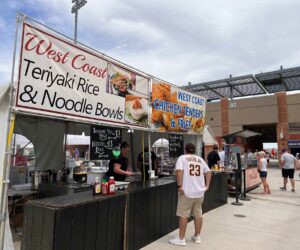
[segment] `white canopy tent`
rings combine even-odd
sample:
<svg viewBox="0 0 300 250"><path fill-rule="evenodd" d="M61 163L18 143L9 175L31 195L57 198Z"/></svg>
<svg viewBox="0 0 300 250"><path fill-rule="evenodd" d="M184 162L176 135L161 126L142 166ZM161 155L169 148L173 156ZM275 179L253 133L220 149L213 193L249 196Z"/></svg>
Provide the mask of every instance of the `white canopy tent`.
<svg viewBox="0 0 300 250"><path fill-rule="evenodd" d="M156 140L153 144L152 146L155 147L166 147L166 149L169 145L169 141L166 139L163 138Z"/></svg>
<svg viewBox="0 0 300 250"><path fill-rule="evenodd" d="M9 116L9 108L10 102L9 97L10 89L9 85L3 85L5 86L0 86L0 121L1 119L0 126L0 142L1 140L0 147L0 176L1 180L5 180L6 180L6 176L4 176L6 172L5 169L6 168L5 163L5 157L7 137L8 127L9 126L8 122ZM4 249L10 250L14 250L12 236L9 224L9 215L8 217L7 215L5 224L4 241ZM0 198L2 202L5 199L8 197L4 197L4 182L2 181L0 184ZM1 206L3 203L1 202Z"/></svg>
<svg viewBox="0 0 300 250"><path fill-rule="evenodd" d="M211 129L208 125L205 125L205 127L203 133L203 141L205 145L218 145L218 142L215 137Z"/></svg>
<svg viewBox="0 0 300 250"><path fill-rule="evenodd" d="M67 137L67 139L66 144L69 145L89 145L90 143L90 136L76 135L72 135L68 134Z"/></svg>

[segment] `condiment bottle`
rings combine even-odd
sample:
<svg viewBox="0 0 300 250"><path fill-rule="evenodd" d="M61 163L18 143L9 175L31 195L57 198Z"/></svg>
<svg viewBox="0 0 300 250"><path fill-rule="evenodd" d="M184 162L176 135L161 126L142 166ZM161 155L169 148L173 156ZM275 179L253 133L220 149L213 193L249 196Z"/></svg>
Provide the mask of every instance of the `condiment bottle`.
<svg viewBox="0 0 300 250"><path fill-rule="evenodd" d="M101 193L101 186L99 182L99 177L97 176L96 175L95 179L93 191L93 194L96 195Z"/></svg>
<svg viewBox="0 0 300 250"><path fill-rule="evenodd" d="M115 183L114 178L112 175L109 179L108 184L108 194L114 194L115 192Z"/></svg>
<svg viewBox="0 0 300 250"><path fill-rule="evenodd" d="M102 180L101 186L102 192L102 194L106 195L108 192L108 184L106 179L105 176Z"/></svg>

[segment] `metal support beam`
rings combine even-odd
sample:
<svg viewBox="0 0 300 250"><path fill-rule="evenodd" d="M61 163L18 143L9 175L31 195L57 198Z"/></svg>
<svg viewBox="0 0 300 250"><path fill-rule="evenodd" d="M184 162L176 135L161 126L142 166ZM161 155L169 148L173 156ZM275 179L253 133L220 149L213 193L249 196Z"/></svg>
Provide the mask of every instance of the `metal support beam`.
<svg viewBox="0 0 300 250"><path fill-rule="evenodd" d="M283 86L284 91L288 91L288 87L285 81L283 75L282 77L282 73L279 73L280 81Z"/></svg>
<svg viewBox="0 0 300 250"><path fill-rule="evenodd" d="M253 78L258 85L265 93L265 94L269 94L269 93L266 88L262 85L258 79L253 75Z"/></svg>
<svg viewBox="0 0 300 250"><path fill-rule="evenodd" d="M226 82L230 87L232 92L232 88L242 96L244 96L244 94L234 87L236 86L240 86L240 84L236 85L232 85L230 82L226 81ZM251 84L249 83L247 83L247 84ZM245 84L246 86L246 82ZM241 85L243 85L242 83Z"/></svg>

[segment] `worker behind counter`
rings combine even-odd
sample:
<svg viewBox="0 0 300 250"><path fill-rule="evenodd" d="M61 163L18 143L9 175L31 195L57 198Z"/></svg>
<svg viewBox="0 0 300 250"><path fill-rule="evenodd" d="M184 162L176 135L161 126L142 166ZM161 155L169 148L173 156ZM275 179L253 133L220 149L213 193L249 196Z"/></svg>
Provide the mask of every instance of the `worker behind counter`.
<svg viewBox="0 0 300 250"><path fill-rule="evenodd" d="M144 151L139 154L137 160L137 165L138 169L142 172L142 179L144 179L144 168L145 170L145 180L148 180L149 178L149 150L148 146L144 146ZM152 151L151 150L151 154L152 170L154 170L156 174L157 173L158 163L157 157L155 153ZM144 167L143 165L144 163Z"/></svg>
<svg viewBox="0 0 300 250"><path fill-rule="evenodd" d="M130 148L129 144L125 141L121 143L121 154L118 158L114 158L110 160L109 165L109 169L107 173L106 174L109 179L110 176L114 176L114 179L117 181L124 181L126 177L135 175L132 172L128 171L127 172L128 164L128 159L126 156L128 153Z"/></svg>
<svg viewBox="0 0 300 250"><path fill-rule="evenodd" d="M220 165L220 158L218 152L218 147L216 146L214 146L212 151L208 154L207 159L209 168L211 168L215 165Z"/></svg>

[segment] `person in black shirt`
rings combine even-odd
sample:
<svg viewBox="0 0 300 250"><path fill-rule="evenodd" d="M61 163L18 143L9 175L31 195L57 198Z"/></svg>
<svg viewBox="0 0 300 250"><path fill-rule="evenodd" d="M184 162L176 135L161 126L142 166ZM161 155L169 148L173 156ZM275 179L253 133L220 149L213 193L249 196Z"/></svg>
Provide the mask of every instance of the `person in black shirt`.
<svg viewBox="0 0 300 250"><path fill-rule="evenodd" d="M218 148L219 147L215 146L213 147L213 151L210 152L207 157L208 164L209 168L212 168L212 166L217 165L219 165L220 159L218 152Z"/></svg>
<svg viewBox="0 0 300 250"><path fill-rule="evenodd" d="M110 176L114 176L114 179L117 181L124 181L126 177L134 175L133 174L133 173L129 171L127 171L128 163L128 158L125 156L128 154L129 150L129 145L128 143L124 141L121 145L121 153L120 157L111 159L109 163L109 169L107 173L106 174L109 179Z"/></svg>
<svg viewBox="0 0 300 250"><path fill-rule="evenodd" d="M149 179L149 149L146 145L144 148L144 151L139 154L137 160L137 165L138 169L140 169L142 173L142 179L145 180ZM152 151L151 152L151 158L152 166L152 170L157 171L157 167L158 163L157 162L157 158L156 154ZM144 168L145 170L145 178L144 175Z"/></svg>

